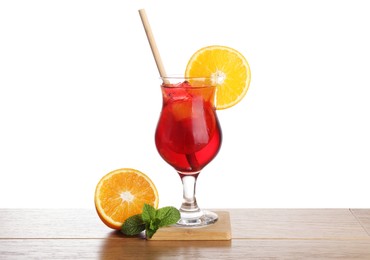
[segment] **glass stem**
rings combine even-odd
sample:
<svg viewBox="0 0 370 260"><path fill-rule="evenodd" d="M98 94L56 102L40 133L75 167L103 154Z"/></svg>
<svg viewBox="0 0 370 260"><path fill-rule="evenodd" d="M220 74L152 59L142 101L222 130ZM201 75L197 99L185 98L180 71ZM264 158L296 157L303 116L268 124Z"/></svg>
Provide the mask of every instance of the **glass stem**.
<svg viewBox="0 0 370 260"><path fill-rule="evenodd" d="M199 172L190 175L186 175L182 173L179 172L183 185L183 202L181 206L180 211L183 215L187 215L187 217L197 217L201 212L197 204L196 198L195 197L196 181L199 174Z"/></svg>

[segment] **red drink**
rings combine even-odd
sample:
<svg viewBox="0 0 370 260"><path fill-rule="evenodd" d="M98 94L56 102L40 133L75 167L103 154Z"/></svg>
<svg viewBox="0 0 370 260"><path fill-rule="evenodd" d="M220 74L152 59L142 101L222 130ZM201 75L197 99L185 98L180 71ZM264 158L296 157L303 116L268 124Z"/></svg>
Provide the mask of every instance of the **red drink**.
<svg viewBox="0 0 370 260"><path fill-rule="evenodd" d="M183 174L188 174L197 173L215 157L220 148L222 136L220 127L213 102L214 98L215 87L205 85L193 87L187 81L177 84L162 84L163 104L162 110L157 127L155 137L156 146L159 153L165 161L171 165L178 171Z"/></svg>

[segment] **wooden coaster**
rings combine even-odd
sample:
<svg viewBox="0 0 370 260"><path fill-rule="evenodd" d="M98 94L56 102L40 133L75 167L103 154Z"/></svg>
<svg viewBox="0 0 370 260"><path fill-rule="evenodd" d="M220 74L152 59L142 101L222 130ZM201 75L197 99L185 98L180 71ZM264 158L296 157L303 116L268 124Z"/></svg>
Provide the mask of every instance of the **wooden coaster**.
<svg viewBox="0 0 370 260"><path fill-rule="evenodd" d="M218 221L214 224L206 226L193 228L173 226L161 228L155 233L151 240L231 240L231 229L229 212L223 211L214 211L218 216Z"/></svg>

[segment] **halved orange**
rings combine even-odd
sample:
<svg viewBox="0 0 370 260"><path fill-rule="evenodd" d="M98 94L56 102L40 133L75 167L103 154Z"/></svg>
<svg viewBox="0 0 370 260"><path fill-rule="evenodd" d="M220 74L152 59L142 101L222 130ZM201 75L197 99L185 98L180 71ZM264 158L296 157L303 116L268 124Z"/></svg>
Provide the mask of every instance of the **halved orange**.
<svg viewBox="0 0 370 260"><path fill-rule="evenodd" d="M158 206L159 198L157 190L154 184L147 175L137 170L129 168L121 168L113 171L104 176L99 182L96 187L95 194L95 207L100 218L109 227L115 229L120 229L125 220L131 216L142 213L142 210L145 203L157 208Z"/></svg>
<svg viewBox="0 0 370 260"><path fill-rule="evenodd" d="M226 46L213 45L202 48L194 53L188 62L185 74L186 77L210 77L212 81L216 86L216 109L226 109L236 104L244 97L248 90L251 78L251 74L249 65L245 57L241 53L234 49Z"/></svg>

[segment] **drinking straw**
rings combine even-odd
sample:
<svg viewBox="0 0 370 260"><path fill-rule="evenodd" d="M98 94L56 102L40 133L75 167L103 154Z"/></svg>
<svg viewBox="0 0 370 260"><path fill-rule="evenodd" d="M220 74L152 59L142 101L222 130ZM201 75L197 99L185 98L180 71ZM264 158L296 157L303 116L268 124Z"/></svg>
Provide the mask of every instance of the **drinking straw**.
<svg viewBox="0 0 370 260"><path fill-rule="evenodd" d="M154 57L159 73L162 78L164 83L170 83L163 77L166 77L166 73L160 56L154 37L146 14L145 9L140 9L139 12L146 34L148 40Z"/></svg>

